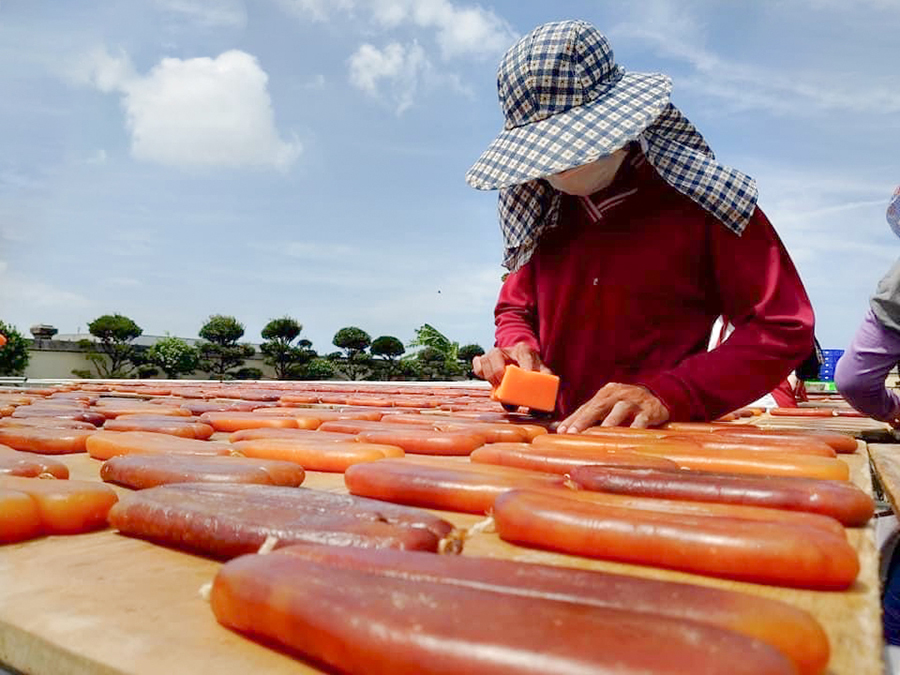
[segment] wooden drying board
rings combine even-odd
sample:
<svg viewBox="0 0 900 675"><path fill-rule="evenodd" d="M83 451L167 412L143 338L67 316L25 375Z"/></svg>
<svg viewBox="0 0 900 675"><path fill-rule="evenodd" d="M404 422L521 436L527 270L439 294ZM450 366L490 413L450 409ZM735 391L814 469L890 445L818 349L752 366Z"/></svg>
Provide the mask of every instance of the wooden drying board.
<svg viewBox="0 0 900 675"><path fill-rule="evenodd" d="M900 444L869 444L868 449L872 462L872 466L884 493L890 503L895 514L900 514Z"/></svg>
<svg viewBox="0 0 900 675"><path fill-rule="evenodd" d="M869 418L847 417L806 417L774 416L766 413L749 419L749 423L766 429L816 429L846 433L869 443L886 443L895 442L900 439L896 431L886 423Z"/></svg>
<svg viewBox="0 0 900 675"><path fill-rule="evenodd" d="M34 675L139 675L213 673L224 675L262 672L273 675L321 672L310 666L230 632L216 622L207 602L198 594L201 586L213 578L220 563L122 536L110 530L83 535L45 538L0 548L0 663ZM479 534L467 542L465 554L571 566L739 590L783 600L809 611L824 625L833 649L828 672L832 675L879 675L883 672L878 577L873 525L848 532L861 557L861 575L852 589L838 593L786 589L715 579L678 572L592 560L527 549L505 543L494 534ZM100 463L81 454L62 458L70 467L72 478L96 480ZM863 444L859 453L848 457L855 483L871 493L871 481ZM309 473L305 486L345 493L342 474ZM457 525L470 526L482 519L472 515L441 513ZM447 458L447 462L468 460L464 458Z"/></svg>

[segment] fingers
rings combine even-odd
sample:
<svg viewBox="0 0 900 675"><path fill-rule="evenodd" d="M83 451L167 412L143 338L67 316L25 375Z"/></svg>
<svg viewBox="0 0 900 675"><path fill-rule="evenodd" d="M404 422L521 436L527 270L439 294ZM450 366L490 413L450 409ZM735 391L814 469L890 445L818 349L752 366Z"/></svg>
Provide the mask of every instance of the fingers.
<svg viewBox="0 0 900 675"><path fill-rule="evenodd" d="M511 351L510 356L513 361L522 369L528 371L537 370L540 364L540 358L534 350L529 346L521 343L516 345Z"/></svg>
<svg viewBox="0 0 900 675"><path fill-rule="evenodd" d="M507 361L506 357L502 350L495 348L489 351L486 355L480 357L479 370L481 371L479 376L488 381L496 387L500 384ZM477 375L480 371L475 371Z"/></svg>
<svg viewBox="0 0 900 675"><path fill-rule="evenodd" d="M640 411L635 417L631 425L632 428L647 428L650 426L651 420L650 414L645 411Z"/></svg>
<svg viewBox="0 0 900 675"><path fill-rule="evenodd" d="M640 386L609 383L599 390L595 396L558 425L557 433L580 433L589 427L599 423L605 427L628 425L634 428L645 428L661 424L669 419L668 409L647 389Z"/></svg>
<svg viewBox="0 0 900 675"><path fill-rule="evenodd" d="M603 420L601 426L605 427L618 426L635 416L636 406L630 402L618 399L612 407L608 415Z"/></svg>
<svg viewBox="0 0 900 675"><path fill-rule="evenodd" d="M472 362L472 369L475 377L482 379L484 379L484 373L482 365L482 360L481 356L474 356Z"/></svg>
<svg viewBox="0 0 900 675"><path fill-rule="evenodd" d="M534 349L531 345L524 343L519 343L509 350L508 354L512 362L516 363L521 369L531 371L537 371L549 374L553 374L550 368L545 365L542 360L538 351Z"/></svg>
<svg viewBox="0 0 900 675"><path fill-rule="evenodd" d="M482 356L477 356L473 358L473 372L476 377L490 381L495 368L495 367L490 358L490 353Z"/></svg>
<svg viewBox="0 0 900 675"><path fill-rule="evenodd" d="M496 387L500 384L507 364L512 363L525 370L532 371L538 371L552 374L551 370L544 365L538 353L531 345L524 343L517 343L516 345L506 348L493 348L485 355L474 357L472 363L472 369L475 376L488 381Z"/></svg>
<svg viewBox="0 0 900 675"><path fill-rule="evenodd" d="M601 390L598 394L587 403L580 407L576 412L561 422L556 433L580 433L605 418L612 408L615 402L608 399Z"/></svg>

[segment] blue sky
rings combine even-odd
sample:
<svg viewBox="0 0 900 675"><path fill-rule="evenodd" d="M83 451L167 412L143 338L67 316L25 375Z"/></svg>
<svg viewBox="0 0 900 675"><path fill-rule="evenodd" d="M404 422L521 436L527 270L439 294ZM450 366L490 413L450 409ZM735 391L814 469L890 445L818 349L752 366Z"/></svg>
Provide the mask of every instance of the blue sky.
<svg viewBox="0 0 900 675"><path fill-rule="evenodd" d="M750 174L760 182L761 202L796 262L815 306L822 346L844 348L865 311L867 297L900 250L883 217L888 198L900 179L900 0L761 0L748 4L709 0L556 2L433 0L0 0L0 317L26 333L32 323L52 323L63 333L85 332L89 320L116 311L132 317L148 333L194 337L208 315L225 312L242 321L252 342L269 319L287 314L299 319L314 347L325 354L337 329L349 325L410 341L414 329L427 321L460 343L492 344L492 310L503 272L494 194L470 190L462 176L503 123L494 91L496 64L507 47L539 23L567 18L589 19L609 36L619 62L630 70L667 72L674 80L673 100L701 130L721 160Z"/></svg>

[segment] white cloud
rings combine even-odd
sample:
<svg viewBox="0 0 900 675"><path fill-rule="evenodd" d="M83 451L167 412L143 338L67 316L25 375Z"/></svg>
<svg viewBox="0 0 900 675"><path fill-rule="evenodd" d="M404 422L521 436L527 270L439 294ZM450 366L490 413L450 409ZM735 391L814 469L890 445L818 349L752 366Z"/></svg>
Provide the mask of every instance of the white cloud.
<svg viewBox="0 0 900 675"><path fill-rule="evenodd" d="M300 85L299 84L300 88L309 89L314 89L316 90L325 88L326 83L326 79L323 74L319 73L312 77L311 79Z"/></svg>
<svg viewBox="0 0 900 675"><path fill-rule="evenodd" d="M444 0L275 0L287 11L302 19L326 22L339 13L355 16L365 14L366 32L372 33L372 26L383 31L391 31L406 27L423 30L429 34L420 36L423 41L432 37L444 61L466 57L478 59L497 57L519 37L508 22L494 12L477 5L459 4ZM393 38L386 46L379 47L367 42L359 46L349 59L351 84L372 96L384 100L400 114L412 105L426 77L429 84L441 83L449 89L465 96L472 96L471 88L464 84L457 74L441 72L433 64L421 42L417 39L405 44Z"/></svg>
<svg viewBox="0 0 900 675"><path fill-rule="evenodd" d="M353 256L363 255L362 251L349 246L338 244L299 242L288 242L283 247L279 246L280 252L291 257L307 259L328 259L333 260L342 259L346 259Z"/></svg>
<svg viewBox="0 0 900 675"><path fill-rule="evenodd" d="M352 11L356 3L352 0L276 0L279 5L289 12L302 19L310 19L314 21L327 21L330 17L330 13L334 11Z"/></svg>
<svg viewBox="0 0 900 675"><path fill-rule="evenodd" d="M4 226L0 226L0 240L2 240L13 243L19 243L27 241L23 227Z"/></svg>
<svg viewBox="0 0 900 675"><path fill-rule="evenodd" d="M715 99L724 111L764 110L774 114L809 115L812 111L866 113L889 115L900 112L900 93L894 80L859 77L840 77L830 70L815 73L794 71L784 68L768 69L723 58L705 47L706 27L690 10L689 4L667 0L656 0L648 4L640 4L640 14L633 20L616 25L609 32L611 37L631 39L649 44L662 56L687 63L696 73L696 77L678 77L675 87ZM900 0L869 0L874 4L900 3ZM824 4L831 4L830 0L819 0Z"/></svg>
<svg viewBox="0 0 900 675"><path fill-rule="evenodd" d="M7 189L18 191L25 190L32 190L42 187L44 184L42 180L34 174L23 171L15 167L0 168L0 191Z"/></svg>
<svg viewBox="0 0 900 675"><path fill-rule="evenodd" d="M107 236L103 245L105 255L132 257L141 256L145 257L153 254L159 242L156 236L150 232L132 227L128 229L116 229Z"/></svg>
<svg viewBox="0 0 900 675"><path fill-rule="evenodd" d="M421 79L432 67L423 49L416 43L405 46L395 42L388 45L382 51L370 44L363 44L349 59L350 80L353 85L370 95L379 98L387 98L399 115L412 105Z"/></svg>
<svg viewBox="0 0 900 675"><path fill-rule="evenodd" d="M760 185L761 205L778 231L784 238L794 256L807 256L808 252L832 251L844 258L854 253L863 253L887 260L897 252L883 245L892 238L883 216L892 187L888 183L870 182L850 174L844 175L838 172L824 173L810 167L789 167L748 162Z"/></svg>
<svg viewBox="0 0 900 675"><path fill-rule="evenodd" d="M882 198L873 200L855 201L833 204L828 206L785 213L779 221L783 224L788 224L803 227L819 227L823 219L834 217L845 218L854 211L867 208L884 206L887 200Z"/></svg>
<svg viewBox="0 0 900 675"><path fill-rule="evenodd" d="M794 166L749 160L741 162L759 181L762 207L779 234L797 268L812 299L817 321L816 332L825 347L842 347L846 345L865 309L867 300L878 281L898 255L898 244L885 221L885 210L893 186L876 175L873 180L857 170L824 170L809 166Z"/></svg>
<svg viewBox="0 0 900 675"><path fill-rule="evenodd" d="M900 0L855 0L851 3L846 2L846 0L805 0L806 4L810 5L815 9L819 9L840 10L854 13L858 13L867 9L894 11L900 10Z"/></svg>
<svg viewBox="0 0 900 675"><path fill-rule="evenodd" d="M274 116L267 86L268 77L254 56L238 50L230 50L214 58L203 57L190 59L164 58L145 77L136 73L126 55L114 57L103 51L94 52L80 71L80 80L89 82L104 92L120 92L126 115L126 125L131 135L131 151L135 158L175 166L269 166L284 170L294 162L302 150L298 140L282 140L274 124Z"/></svg>
<svg viewBox="0 0 900 675"><path fill-rule="evenodd" d="M123 51L116 55L110 54L106 49L98 47L85 54L81 59L76 60L69 74L76 83L92 85L104 93L108 93L125 88L138 77L128 56Z"/></svg>
<svg viewBox="0 0 900 675"><path fill-rule="evenodd" d="M416 325L426 321L440 327L449 325L466 328L448 337L469 341L484 328L485 317L490 317L501 286L501 268L493 266L487 267L466 266L455 268L451 271L419 277L419 283L403 283L387 292L380 292L358 311L367 322L382 322L387 325L407 325L411 322Z"/></svg>
<svg viewBox="0 0 900 675"><path fill-rule="evenodd" d="M344 264L356 264L356 261L365 261L370 254L367 250L345 244L325 242L297 241L281 241L263 242L256 241L248 243L248 247L263 254L267 259L273 261L284 256L313 262L324 261L330 265L336 261L340 261ZM222 274L228 274L228 269L223 269ZM330 266L329 271L334 270Z"/></svg>
<svg viewBox="0 0 900 675"><path fill-rule="evenodd" d="M88 299L81 295L39 280L32 275L21 275L13 273L5 261L0 261L0 307L11 308L28 308L28 310L51 310L56 309L69 311L74 308L82 308L90 305Z"/></svg>
<svg viewBox="0 0 900 675"><path fill-rule="evenodd" d="M519 37L508 22L494 12L477 5L456 4L447 0L277 0L278 4L291 13L301 18L317 21L327 21L336 13L354 14L358 11L365 12L374 24L384 29L394 29L406 25L433 30L442 55L446 59L461 57L494 57L512 44Z"/></svg>
<svg viewBox="0 0 900 675"><path fill-rule="evenodd" d="M440 23L437 38L444 56L448 58L460 55L469 54L481 57L487 57L504 51L516 40L516 35L504 21L491 12L486 11L479 7L456 9L449 12L448 21Z"/></svg>
<svg viewBox="0 0 900 675"><path fill-rule="evenodd" d="M679 78L676 85L699 94L717 99L728 109L735 111L752 110L764 110L774 114L809 115L811 111L880 114L894 114L900 112L900 92L890 85L873 82L859 84L845 83L836 85L830 81L816 82L811 78L803 82L803 75L784 76L761 70L734 67L726 62L717 62L707 69L698 69L701 77L691 78Z"/></svg>
<svg viewBox="0 0 900 675"><path fill-rule="evenodd" d="M143 286L142 282L136 279L128 277L112 277L107 280L107 283L114 286L125 287L132 287Z"/></svg>
<svg viewBox="0 0 900 675"><path fill-rule="evenodd" d="M302 288L307 296L328 298L315 323L309 320L309 328L315 331L320 326L360 325L372 334L399 334L398 327L406 331L427 321L439 327L455 327L448 334L451 339L467 342L480 340L489 346L490 318L501 284L502 269L497 265L479 265L464 261L437 269L428 256L374 244L367 249L337 244L309 245L287 242L273 248L273 254L264 266L256 265L248 272L245 282L264 288ZM298 253L310 254L309 264L299 265L289 259ZM328 344L330 339L316 339L316 345ZM224 268L220 273L226 278L231 272Z"/></svg>
<svg viewBox="0 0 900 675"><path fill-rule="evenodd" d="M103 149L99 149L85 160L85 163L91 165L99 165L104 164L107 160L107 152Z"/></svg>
<svg viewBox="0 0 900 675"><path fill-rule="evenodd" d="M155 4L165 10L183 17L207 27L242 27L246 25L246 9L241 0L155 0Z"/></svg>
<svg viewBox="0 0 900 675"><path fill-rule="evenodd" d="M375 21L386 27L394 27L407 23L424 28L430 28L436 30L436 39L445 59L463 56L488 57L503 51L515 41L517 35L507 22L493 12L476 5L472 6L455 5L447 0L370 0Z"/></svg>

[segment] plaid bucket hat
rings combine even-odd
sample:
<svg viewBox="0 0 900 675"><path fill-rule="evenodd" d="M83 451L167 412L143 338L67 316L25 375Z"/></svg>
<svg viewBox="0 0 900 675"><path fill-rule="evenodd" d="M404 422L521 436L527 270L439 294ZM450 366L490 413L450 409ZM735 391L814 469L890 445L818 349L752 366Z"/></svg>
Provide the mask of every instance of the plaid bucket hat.
<svg viewBox="0 0 900 675"><path fill-rule="evenodd" d="M744 174L717 163L711 150L694 126L670 103L671 79L659 73L630 73L616 63L610 43L593 25L583 21L564 21L541 25L508 50L498 69L498 93L505 120L505 127L466 174L468 185L483 190L500 189L499 212L506 253L503 264L513 272L527 262L543 231L556 225L560 195L543 178L602 158L633 141L638 141L644 154L664 180L717 217L736 234L741 233L756 207L756 183Z"/></svg>

